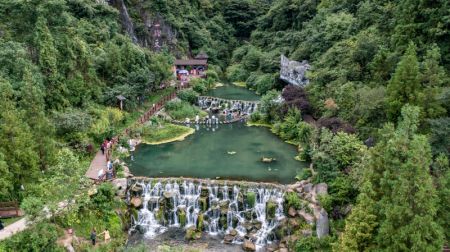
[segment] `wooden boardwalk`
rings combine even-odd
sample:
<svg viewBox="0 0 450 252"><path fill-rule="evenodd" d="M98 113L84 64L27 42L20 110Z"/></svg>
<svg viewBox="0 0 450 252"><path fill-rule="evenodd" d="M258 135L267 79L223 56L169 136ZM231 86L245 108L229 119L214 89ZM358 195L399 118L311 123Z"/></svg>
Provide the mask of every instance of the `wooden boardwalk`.
<svg viewBox="0 0 450 252"><path fill-rule="evenodd" d="M98 174L99 170L106 168L106 153L104 156L101 151L98 151L96 154L95 158L92 161L88 170L85 175L87 177L91 179L96 180L98 179Z"/></svg>
<svg viewBox="0 0 450 252"><path fill-rule="evenodd" d="M96 180L98 179L98 172L102 169L106 168L106 153L104 156L99 150L90 164L89 168L85 174L85 176L91 179ZM158 102L153 106L138 119L136 123L138 124L142 124L146 122L156 113L163 108L166 102L176 98L176 90L174 92L164 97ZM120 135L127 135L131 130L127 128L118 136L112 137L112 143L115 144L118 142ZM189 83L183 83L183 85L178 85L177 90L185 89L189 87Z"/></svg>

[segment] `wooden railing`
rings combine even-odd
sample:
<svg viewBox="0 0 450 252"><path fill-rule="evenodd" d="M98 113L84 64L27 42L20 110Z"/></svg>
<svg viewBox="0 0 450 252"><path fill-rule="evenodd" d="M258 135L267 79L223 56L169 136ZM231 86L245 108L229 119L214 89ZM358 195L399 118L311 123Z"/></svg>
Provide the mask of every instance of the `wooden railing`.
<svg viewBox="0 0 450 252"><path fill-rule="evenodd" d="M19 216L19 207L17 202L15 201L12 201L8 202L0 202L0 217L14 217Z"/></svg>

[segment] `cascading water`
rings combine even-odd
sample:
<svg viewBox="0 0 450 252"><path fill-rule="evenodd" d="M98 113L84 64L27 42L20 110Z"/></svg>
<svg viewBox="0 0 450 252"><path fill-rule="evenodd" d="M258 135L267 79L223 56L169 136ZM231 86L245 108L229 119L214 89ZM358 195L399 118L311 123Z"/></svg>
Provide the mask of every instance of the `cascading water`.
<svg viewBox="0 0 450 252"><path fill-rule="evenodd" d="M142 201L142 208L138 211L137 218L132 218L133 226L131 230L140 230L147 238L152 238L166 231L168 227L193 228L214 236L219 235L225 236L233 233L232 243L241 243L246 239L252 240L258 249L275 240L274 230L285 216L283 212L283 192L280 188L247 187L220 185L203 184L190 181L182 182L136 182L136 185L143 189L132 192L133 197L140 197Z"/></svg>

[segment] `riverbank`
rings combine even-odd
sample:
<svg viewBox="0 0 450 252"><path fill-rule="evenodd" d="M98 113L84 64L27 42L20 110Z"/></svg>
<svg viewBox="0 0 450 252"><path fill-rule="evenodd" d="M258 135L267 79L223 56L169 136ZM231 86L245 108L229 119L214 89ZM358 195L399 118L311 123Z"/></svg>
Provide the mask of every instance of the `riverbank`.
<svg viewBox="0 0 450 252"><path fill-rule="evenodd" d="M182 141L188 136L196 132L195 131L195 130L191 128L182 126L180 127L188 128L186 132L180 134L180 135L172 137L166 138L168 139L154 140L148 140L148 138L144 137L143 138L142 143L148 144L151 145L156 145L168 143L178 141ZM174 126L178 126L180 125L176 125Z"/></svg>

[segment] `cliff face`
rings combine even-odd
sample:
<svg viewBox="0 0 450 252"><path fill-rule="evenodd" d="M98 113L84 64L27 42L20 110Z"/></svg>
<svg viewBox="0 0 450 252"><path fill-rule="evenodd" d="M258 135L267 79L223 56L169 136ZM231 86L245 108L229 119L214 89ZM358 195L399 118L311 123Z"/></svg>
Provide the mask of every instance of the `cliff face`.
<svg viewBox="0 0 450 252"><path fill-rule="evenodd" d="M134 27L133 23L128 13L127 7L126 6L124 2L124 0L111 0L110 3L119 10L121 23L125 31L135 44L139 41L138 40L135 34Z"/></svg>
<svg viewBox="0 0 450 252"><path fill-rule="evenodd" d="M166 47L172 52L177 53L177 32L157 13L151 13L143 8L141 2L136 3L136 5L127 7L124 0L110 0L110 4L119 10L120 14L120 20L123 28L127 35L131 38L133 42L150 49L154 51L159 51L161 48ZM132 13L131 17L129 13Z"/></svg>

